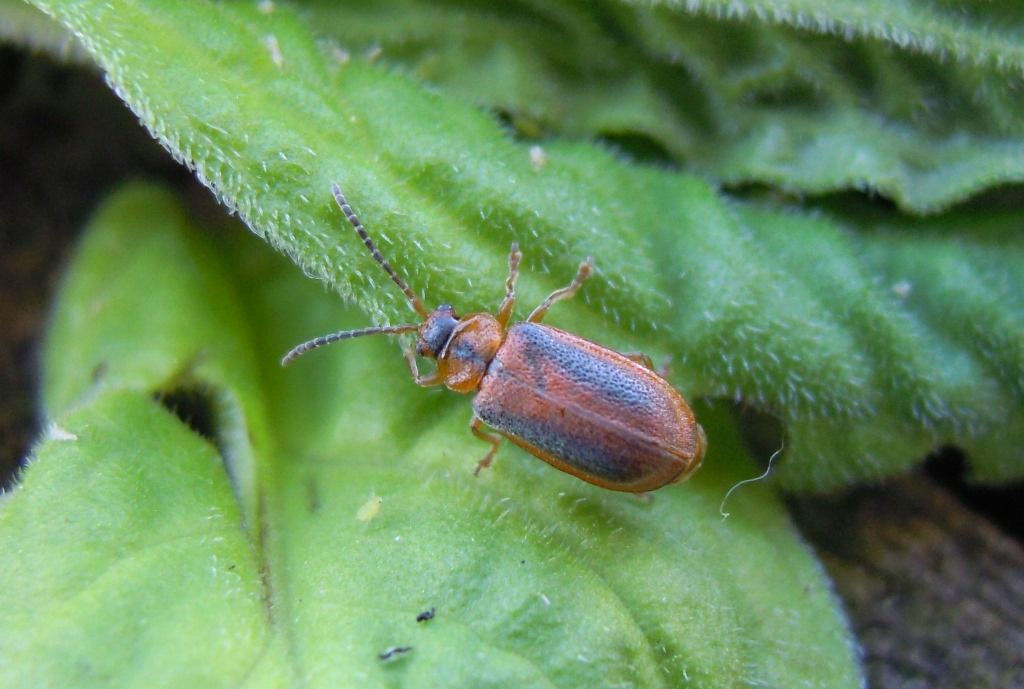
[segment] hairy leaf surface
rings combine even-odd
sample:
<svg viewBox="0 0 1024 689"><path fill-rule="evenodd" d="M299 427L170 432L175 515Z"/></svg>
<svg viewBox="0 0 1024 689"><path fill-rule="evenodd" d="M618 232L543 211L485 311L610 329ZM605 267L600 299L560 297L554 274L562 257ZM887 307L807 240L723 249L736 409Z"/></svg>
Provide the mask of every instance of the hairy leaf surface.
<svg viewBox="0 0 1024 689"><path fill-rule="evenodd" d="M19 554L0 574L0 599L5 632L0 638L0 686L403 686L418 687L737 686L857 687L861 683L847 631L819 566L793 529L779 500L763 485L733 495L724 521L718 507L730 484L754 471L726 408L700 408L701 419L716 442L697 478L645 500L596 488L552 469L511 446L502 449L493 468L476 479L472 471L484 448L468 431L469 400L416 388L388 343L364 339L280 369L280 352L310 332L362 322L255 240L222 227L215 242L194 231L171 195L152 187L130 187L113 198L95 220L69 274L46 353L46 401L52 422L18 488L0 508L0 548ZM378 656L394 646L412 649L385 663ZM431 608L435 619L417 623L416 615Z"/></svg>
<svg viewBox="0 0 1024 689"><path fill-rule="evenodd" d="M526 254L520 299L530 305L569 280L580 258L594 255L600 270L575 303L559 307L558 324L613 347L674 356L673 381L690 396L738 398L779 416L787 426L788 451L779 473L790 488L820 488L898 471L941 442L968 445L978 474L991 478L1021 476L1024 462L1003 440L1021 434L1021 359L963 341L963 320L983 311L993 315L988 341L1017 342L1021 328L1019 242L1011 236L997 249L969 230L895 237L772 203L730 203L697 176L630 163L594 145L549 142L539 151L511 140L494 120L452 97L429 92L413 80L315 38L309 23L317 15L268 4L122 4L80 1L58 4L41 3L73 29L141 120L261 236L380 322L409 320L409 309L342 220L329 195L330 183L339 182L388 255L430 303L452 302L465 311L493 308L500 295L508 245L518 239ZM974 290L957 290L961 275L978 276ZM960 321L934 317L947 311L960 314Z"/></svg>

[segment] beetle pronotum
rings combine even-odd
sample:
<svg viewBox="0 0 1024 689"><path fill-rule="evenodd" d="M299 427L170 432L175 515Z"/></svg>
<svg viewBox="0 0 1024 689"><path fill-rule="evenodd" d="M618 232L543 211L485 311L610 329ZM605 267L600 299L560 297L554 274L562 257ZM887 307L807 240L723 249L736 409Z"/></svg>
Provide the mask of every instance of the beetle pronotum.
<svg viewBox="0 0 1024 689"><path fill-rule="evenodd" d="M555 303L573 297L593 270L591 258L581 263L572 283L551 293L524 321L508 326L515 302L515 289L522 254L515 243L511 247L504 297L495 315L478 312L461 317L446 303L429 313L417 295L382 256L336 184L332 189L336 202L371 254L404 294L423 322L343 331L315 338L292 349L281 361L284 366L309 350L345 339L369 335L418 332L416 351L405 348L405 356L412 379L420 386L443 385L459 393L475 392L470 430L492 446L475 470L489 466L504 436L533 455L582 480L614 491L647 492L686 478L699 467L706 447L705 435L685 400L666 380L653 371L648 356L621 354L540 322ZM415 355L436 360L436 371L421 376ZM501 435L482 429L485 423Z"/></svg>

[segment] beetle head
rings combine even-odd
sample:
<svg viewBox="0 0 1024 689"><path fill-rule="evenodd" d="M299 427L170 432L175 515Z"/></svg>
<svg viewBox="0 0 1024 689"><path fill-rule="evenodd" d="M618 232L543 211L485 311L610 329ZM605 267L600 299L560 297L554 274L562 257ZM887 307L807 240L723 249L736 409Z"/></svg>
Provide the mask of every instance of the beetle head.
<svg viewBox="0 0 1024 689"><path fill-rule="evenodd" d="M458 321L458 317L455 313L451 305L443 304L430 313L418 330L417 354L424 357L435 358L443 349L451 337Z"/></svg>

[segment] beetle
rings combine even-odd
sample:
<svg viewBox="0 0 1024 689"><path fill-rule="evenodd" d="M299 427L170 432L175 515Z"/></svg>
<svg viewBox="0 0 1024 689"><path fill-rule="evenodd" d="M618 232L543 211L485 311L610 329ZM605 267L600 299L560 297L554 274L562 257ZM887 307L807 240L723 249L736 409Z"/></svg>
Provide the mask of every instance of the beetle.
<svg viewBox="0 0 1024 689"><path fill-rule="evenodd" d="M495 314L473 313L460 317L450 304L442 304L429 313L418 296L383 257L336 184L331 187L336 203L375 260L404 294L422 322L334 332L300 344L285 355L281 363L287 365L309 350L342 340L369 335L417 332L416 353L407 347L404 352L410 374L420 387L443 385L458 393L475 393L470 429L474 435L492 446L474 472L489 466L504 437L560 470L603 488L628 492L647 492L687 478L700 466L706 447L706 437L685 399L653 368L647 355L619 353L541 322L554 303L573 297L594 269L591 258L584 260L570 285L553 291L525 320L509 326L522 254L514 243L509 254L505 295ZM436 371L423 375L418 370L417 356L436 360ZM484 423L499 434L483 430Z"/></svg>

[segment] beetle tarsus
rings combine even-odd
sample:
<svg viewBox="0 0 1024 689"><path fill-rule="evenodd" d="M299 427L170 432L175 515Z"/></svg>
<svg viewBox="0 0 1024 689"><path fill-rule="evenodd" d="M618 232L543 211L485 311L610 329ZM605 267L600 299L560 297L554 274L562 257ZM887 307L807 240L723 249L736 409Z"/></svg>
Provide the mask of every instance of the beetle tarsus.
<svg viewBox="0 0 1024 689"><path fill-rule="evenodd" d="M512 314L515 302L515 287L518 277L520 264L522 255L517 242L513 242L511 246L508 262L509 269L508 276L506 280L506 294L497 311L496 318L503 328L507 326Z"/></svg>
<svg viewBox="0 0 1024 689"><path fill-rule="evenodd" d="M622 355L633 362L641 365L650 370L655 370L653 362L649 355L641 352L623 352Z"/></svg>
<svg viewBox="0 0 1024 689"><path fill-rule="evenodd" d="M409 371L415 383L421 387L430 387L442 384L443 380L438 372L422 375L419 372L416 356L412 349L405 347L403 350Z"/></svg>
<svg viewBox="0 0 1024 689"><path fill-rule="evenodd" d="M553 292L528 316L527 322L540 323L550 308L556 303L574 297L581 287L584 281L589 278L593 270L593 260L590 256L580 264L576 275L569 285Z"/></svg>
<svg viewBox="0 0 1024 689"><path fill-rule="evenodd" d="M492 446L483 459L479 461L474 471L474 476L478 477L481 470L490 467L493 461L493 457L497 451L502 441L502 437L482 430L483 421L478 417L474 416L471 420L470 429L473 434L480 439L490 443Z"/></svg>

